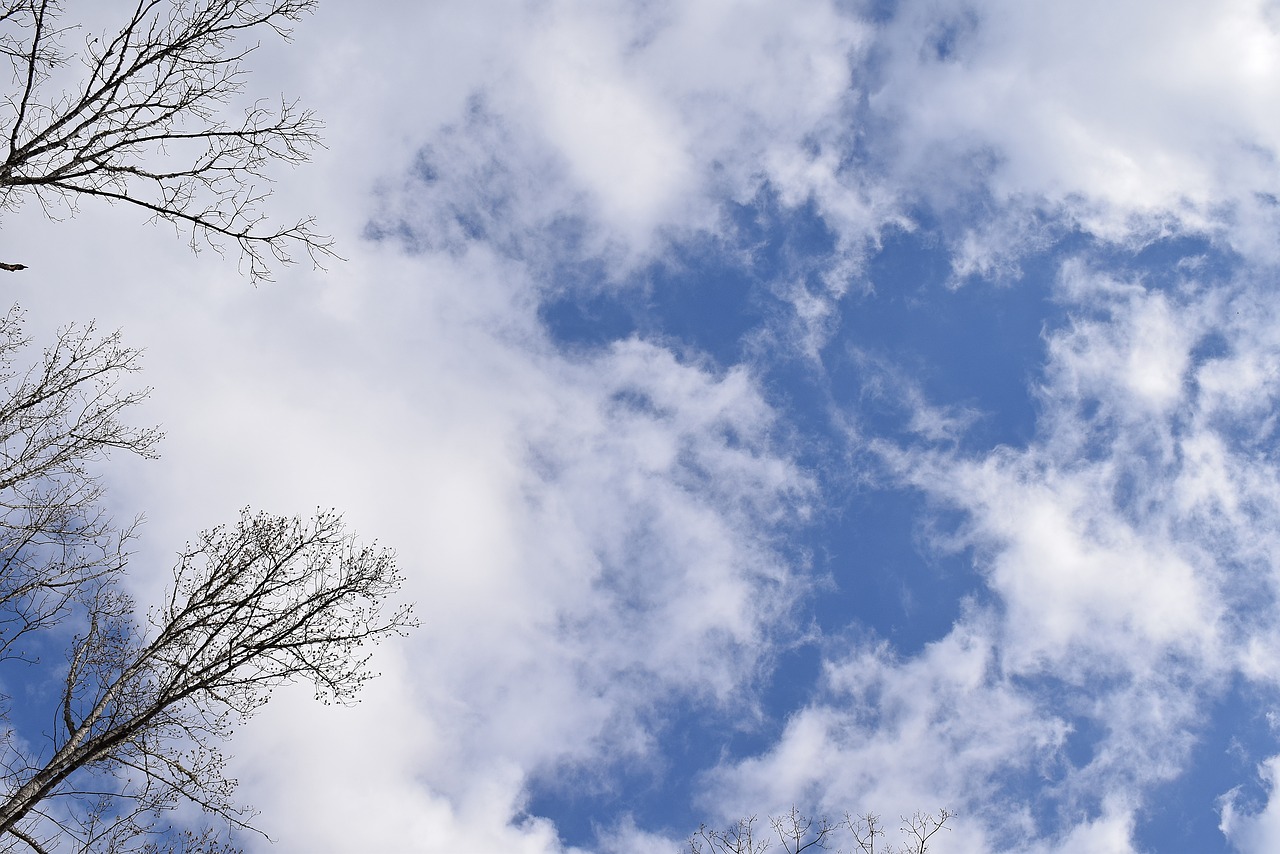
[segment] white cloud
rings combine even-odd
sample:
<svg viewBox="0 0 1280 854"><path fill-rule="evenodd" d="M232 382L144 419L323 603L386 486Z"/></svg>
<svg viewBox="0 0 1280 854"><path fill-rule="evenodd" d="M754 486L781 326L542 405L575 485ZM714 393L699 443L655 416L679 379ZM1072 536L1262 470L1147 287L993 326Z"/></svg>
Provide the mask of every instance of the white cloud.
<svg viewBox="0 0 1280 854"><path fill-rule="evenodd" d="M877 34L875 78L869 88L870 120L887 122L893 132L872 142L881 146L877 165L892 175L896 187L949 208L974 189L991 192L994 222L967 225L959 272L1007 265L1011 231L1014 245L1027 245L1044 226L1019 212L1029 204L1108 240L1130 240L1181 228L1217 233L1239 249L1274 258L1265 235L1275 233L1276 157L1280 149L1280 125L1270 107L1280 86L1275 60L1280 32L1271 5L1255 0L1208 4L1193 2L1064 3L948 2L907 2Z"/></svg>
<svg viewBox="0 0 1280 854"><path fill-rule="evenodd" d="M579 11L550 23L531 36L520 71L533 90L533 103L549 142L564 157L572 174L599 204L601 219L628 237L643 240L659 224L667 221L683 197L700 194L700 177L693 172L683 126L667 105L641 79L619 67L624 60L626 33L612 32Z"/></svg>
<svg viewBox="0 0 1280 854"><path fill-rule="evenodd" d="M577 252L604 255L618 277L663 249L665 235L717 228L723 199L750 200L768 179L790 204L800 204L820 184L832 188L830 214L843 216L859 240L877 218L871 200L838 184L831 153L816 159L808 152L816 139L843 135L852 62L865 45L868 27L825 2L810 0L779 9L768 4L658 3L639 7L565 1L528 6L512 16L488 14L485 28L422 21L423 54L475 53L449 74L450 91L466 93L442 111L448 99L433 94L415 119L443 185L430 190L415 188L411 199L391 194L390 216L403 215L428 244L442 242L459 205L470 212L501 210L486 226L498 230L487 237L530 254L552 224L574 223L581 231ZM379 102L339 103L346 122L359 126ZM383 181L399 181L412 156L380 162ZM387 63L351 48L338 55Z"/></svg>
<svg viewBox="0 0 1280 854"><path fill-rule="evenodd" d="M1269 791L1269 799L1259 811L1251 813L1246 809L1242 810L1237 804L1237 792L1233 790L1225 795L1222 802L1220 827L1226 837L1241 854L1261 854L1275 849L1280 842L1280 805L1275 796L1280 780L1280 760L1272 756L1258 767L1259 774L1264 780Z"/></svg>
<svg viewBox="0 0 1280 854"><path fill-rule="evenodd" d="M994 813L977 805L1003 801L991 778L996 771L1007 774L1012 763L1033 776L1063 743L1068 728L1001 677L989 615L971 611L972 620L909 661L900 661L884 646L861 647L828 666L826 700L796 712L776 746L763 756L720 770L711 777L709 791L722 818L779 812L798 802L833 815L871 811L887 816L908 815L919 809L942 805L961 813L952 838L944 841L947 851L993 850L990 827L1017 823L1016 807L1003 805Z"/></svg>

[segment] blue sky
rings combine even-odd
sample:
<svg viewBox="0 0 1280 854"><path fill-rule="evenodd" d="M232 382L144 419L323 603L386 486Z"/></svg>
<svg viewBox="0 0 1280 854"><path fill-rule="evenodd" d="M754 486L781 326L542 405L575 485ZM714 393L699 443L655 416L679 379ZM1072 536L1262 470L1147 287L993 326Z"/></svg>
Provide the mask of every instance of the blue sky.
<svg viewBox="0 0 1280 854"><path fill-rule="evenodd" d="M323 271L287 267L273 284L251 288L229 259L199 255L122 209L87 209L60 223L27 209L5 217L5 232L31 269L12 285L39 332L91 316L147 349L148 413L168 433L160 462L113 461L107 475L120 511L148 513L133 593L153 600L181 543L247 505L280 513L338 506L358 531L396 549L423 626L403 643L378 650L381 674L355 709L317 708L306 691L283 690L231 746L244 800L256 804L277 851L674 852L697 825L783 811L903 813L944 806L958 814L937 852L1280 851L1280 421L1280 168L1280 8L1268 0L632 1L445 2L364 8L326 1L287 45L265 44L255 56L253 91L296 95L325 119L327 150L277 180L279 210L315 212L345 258Z"/></svg>

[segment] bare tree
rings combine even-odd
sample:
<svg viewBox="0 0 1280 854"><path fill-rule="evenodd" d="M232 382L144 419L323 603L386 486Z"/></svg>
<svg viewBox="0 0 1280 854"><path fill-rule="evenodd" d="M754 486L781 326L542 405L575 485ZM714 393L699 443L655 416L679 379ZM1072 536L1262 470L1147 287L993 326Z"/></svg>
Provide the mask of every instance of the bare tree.
<svg viewBox="0 0 1280 854"><path fill-rule="evenodd" d="M322 512L309 521L245 512L237 523L205 532L180 555L164 602L141 613L117 583L128 564L133 525L117 528L99 507L102 488L91 465L112 449L150 455L158 434L125 426L120 415L147 394L122 388L122 380L137 367L137 353L88 329L65 329L38 365L20 374L11 365L25 342L16 310L0 321L0 570L0 666L56 677L57 690L33 691L23 704L22 724L42 732L18 732L12 714L0 716L0 850L207 853L228 849L225 832L190 830L173 811L194 806L225 828L249 828L254 812L235 803L219 745L235 725L259 709L276 685L308 678L324 701L350 702L369 675L365 645L403 631L412 623L408 609L384 606L402 582L389 551L358 544L334 513ZM65 665L43 660L66 639ZM43 695L48 704L38 716L30 701Z"/></svg>
<svg viewBox="0 0 1280 854"><path fill-rule="evenodd" d="M30 343L23 332L21 311L15 308L0 318L0 465L0 661L32 659L23 642L60 624L88 594L123 570L133 525L118 531L98 505L103 489L90 466L112 449L153 457L159 431L129 427L121 421L121 413L145 399L146 390L124 390L121 382L138 368L138 352L121 346L119 334L98 337L93 326L64 328L38 365L18 373L14 357Z"/></svg>
<svg viewBox="0 0 1280 854"><path fill-rule="evenodd" d="M945 823L956 814L945 808L941 808L936 815L926 812L917 811L910 817L902 816L899 831L906 839L903 846L896 848L890 845L882 849L882 854L927 854L931 838L943 829L950 830ZM852 833L859 848L865 854L876 854L876 838L884 838L885 832L879 817L871 812L857 817L846 814L844 824Z"/></svg>
<svg viewBox="0 0 1280 854"><path fill-rule="evenodd" d="M770 846L768 839L756 840L755 833L756 815L740 820L728 829L720 831L709 828L704 823L687 841L689 854L763 854Z"/></svg>
<svg viewBox="0 0 1280 854"><path fill-rule="evenodd" d="M788 813L770 818L769 823L786 854L798 854L809 849L827 850L835 839L836 831L843 828L850 832L859 852L868 854L928 854L930 838L946 827L946 822L956 814L944 808L935 815L917 811L911 818L903 817L899 830L906 840L900 848L890 844L877 848L877 840L884 839L886 832L879 816L870 812L856 817L846 814L843 822L834 824L824 817L810 818L793 806ZM763 854L772 845L768 839L757 839L754 834L756 816L740 820L726 831L713 830L704 825L686 841L688 854Z"/></svg>
<svg viewBox="0 0 1280 854"><path fill-rule="evenodd" d="M827 848L827 839L836 828L825 818L814 819L803 815L794 804L789 813L771 818L770 824L782 843L787 854L797 854L813 847L823 849Z"/></svg>
<svg viewBox="0 0 1280 854"><path fill-rule="evenodd" d="M281 226L270 225L260 207L270 193L267 169L273 163L298 164L318 142L318 121L291 101L256 101L235 118L228 117L245 86L244 59L254 50L256 34L267 31L287 38L290 25L314 6L314 0L138 0L115 31L83 33L61 21L64 3L57 0L0 0L0 52L12 68L12 90L0 100L0 135L7 150L0 165L0 208L13 209L33 195L51 216L64 209L74 213L80 199L90 197L137 206L188 234L192 248L236 246L250 278L269 279L271 262L288 262L299 248L313 259L331 254L331 239L315 232L312 218ZM81 42L76 51L66 45Z"/></svg>
<svg viewBox="0 0 1280 854"><path fill-rule="evenodd" d="M906 854L927 854L929 841L939 831L945 829L950 830L944 823L955 814L944 808L940 808L936 817L929 813L917 811L909 818L903 816L900 830L907 838L905 849Z"/></svg>
<svg viewBox="0 0 1280 854"><path fill-rule="evenodd" d="M867 813L856 817L846 814L844 824L853 835L859 850L864 854L876 854L876 841L887 835L879 816L873 813ZM892 854L892 845L881 849L882 854Z"/></svg>

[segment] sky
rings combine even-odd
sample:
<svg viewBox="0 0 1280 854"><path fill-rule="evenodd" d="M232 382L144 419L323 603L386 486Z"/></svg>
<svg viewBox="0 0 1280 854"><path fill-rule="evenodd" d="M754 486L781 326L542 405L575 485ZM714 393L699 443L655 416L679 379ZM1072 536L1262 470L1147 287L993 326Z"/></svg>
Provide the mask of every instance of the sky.
<svg viewBox="0 0 1280 854"><path fill-rule="evenodd" d="M354 708L319 706L305 686L283 690L232 742L233 771L271 841L242 837L248 852L674 853L695 828L798 808L809 814L955 812L937 853L1280 851L1280 110L1280 4L1266 0L454 0L324 3L283 42L265 40L249 62L251 95L297 97L325 122L325 147L306 165L280 172L269 211L281 221L314 213L343 260L286 267L254 287L229 257L200 253L130 209L84 204L74 217L49 218L33 204L3 217L0 249L30 268L3 281L37 341L91 318L143 349L151 398L137 417L165 428L160 461L113 459L105 472L115 512L148 517L129 582L142 602L155 598L184 542L247 507L285 514L335 506L364 538L395 549L421 627L376 653L377 678Z"/></svg>

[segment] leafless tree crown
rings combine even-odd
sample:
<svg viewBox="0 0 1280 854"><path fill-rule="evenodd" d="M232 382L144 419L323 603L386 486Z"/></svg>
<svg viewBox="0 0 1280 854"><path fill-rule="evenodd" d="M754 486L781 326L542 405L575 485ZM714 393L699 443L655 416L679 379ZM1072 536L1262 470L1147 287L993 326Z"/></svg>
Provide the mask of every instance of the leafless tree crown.
<svg viewBox="0 0 1280 854"><path fill-rule="evenodd" d="M936 814L917 811L910 817L903 817L899 829L904 841L900 846L882 843L886 831L880 817L872 812L857 816L846 814L843 821L834 823L825 818L811 818L793 806L789 812L769 818L769 826L785 854L799 854L806 851L829 850L841 830L849 832L857 848L849 850L864 854L928 854L932 838L941 830L950 829L945 823L956 815L945 807ZM716 830L703 825L686 842L686 854L763 854L771 848L773 839L756 831L757 816L741 819L725 830Z"/></svg>
<svg viewBox="0 0 1280 854"><path fill-rule="evenodd" d="M273 163L298 164L319 141L317 119L291 101L257 101L237 117L230 114L246 83L245 58L254 48L257 34L268 31L287 38L290 25L314 6L314 0L137 0L118 30L92 34L63 23L64 3L57 0L0 0L0 53L12 70L9 93L0 98L0 144L5 150L0 169L0 206L11 210L33 195L50 215L75 211L80 198L91 197L136 205L188 235L192 248L236 246L249 276L255 281L269 278L273 262L286 263L302 250L315 262L332 253L330 239L316 232L312 218L279 227L268 222L261 206L270 193L267 169Z"/></svg>
<svg viewBox="0 0 1280 854"><path fill-rule="evenodd" d="M0 696L0 850L213 854L230 850L226 828L249 828L254 812L235 803L219 745L235 725L264 704L272 687L301 678L311 681L323 700L349 702L369 676L367 646L410 626L409 608L385 605L402 583L391 552L357 542L333 512L319 512L310 520L244 512L238 522L205 532L179 555L165 599L142 614L117 583L129 562L133 525L119 527L104 513L94 463L111 450L153 455L157 432L126 426L122 416L147 394L124 386L138 366L138 353L122 346L117 335L100 336L91 328L66 328L36 366L21 371L14 357L27 344L16 309L0 321L0 685L29 683L18 720L8 699ZM193 805L224 832L190 830L173 811Z"/></svg>
<svg viewBox="0 0 1280 854"><path fill-rule="evenodd" d="M25 643L35 635L64 621L92 590L114 577L122 567L132 526L119 531L100 507L102 487L91 466L113 449L151 457L160 435L157 430L129 427L121 419L123 413L146 397L146 391L123 388L124 379L139 368L139 352L123 347L118 334L98 336L93 326L65 328L37 365L20 371L15 365L15 356L30 343L23 333L21 312L15 308L0 318L0 496L0 662L33 659Z"/></svg>

